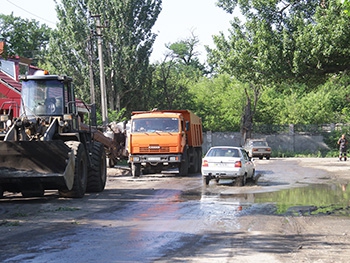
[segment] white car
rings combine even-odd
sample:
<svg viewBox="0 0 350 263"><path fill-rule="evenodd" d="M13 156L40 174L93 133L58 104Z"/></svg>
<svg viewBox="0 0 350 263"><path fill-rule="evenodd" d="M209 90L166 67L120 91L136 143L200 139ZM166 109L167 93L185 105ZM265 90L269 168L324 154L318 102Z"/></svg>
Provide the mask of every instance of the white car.
<svg viewBox="0 0 350 263"><path fill-rule="evenodd" d="M263 159L264 156L268 161L270 159L271 153L271 149L265 139L248 139L245 144L244 148L247 152L250 158L251 157L258 157L259 159Z"/></svg>
<svg viewBox="0 0 350 263"><path fill-rule="evenodd" d="M215 179L218 184L220 180L231 180L234 185L239 186L244 186L246 182L247 178L253 178L255 173L255 166L252 160L248 157L247 153L244 149L240 147L226 146L216 146L210 148L204 157L202 161L201 173L205 184L208 185L211 179Z"/></svg>

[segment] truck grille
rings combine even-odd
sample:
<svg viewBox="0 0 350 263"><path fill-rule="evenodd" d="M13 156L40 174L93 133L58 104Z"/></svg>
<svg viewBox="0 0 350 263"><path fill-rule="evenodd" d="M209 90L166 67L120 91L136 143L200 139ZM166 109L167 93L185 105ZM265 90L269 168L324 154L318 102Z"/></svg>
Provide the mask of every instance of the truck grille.
<svg viewBox="0 0 350 263"><path fill-rule="evenodd" d="M165 153L169 152L169 147L161 147L157 149L155 149L151 148L151 149L147 147L140 147L140 153Z"/></svg>

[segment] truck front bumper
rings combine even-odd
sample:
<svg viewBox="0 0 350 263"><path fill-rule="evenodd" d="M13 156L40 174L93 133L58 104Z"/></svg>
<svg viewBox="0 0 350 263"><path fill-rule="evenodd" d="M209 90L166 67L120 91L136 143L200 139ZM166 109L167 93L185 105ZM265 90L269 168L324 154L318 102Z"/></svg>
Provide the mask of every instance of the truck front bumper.
<svg viewBox="0 0 350 263"><path fill-rule="evenodd" d="M181 161L181 154L168 154L164 155L130 155L129 158L129 162L134 163L180 163Z"/></svg>

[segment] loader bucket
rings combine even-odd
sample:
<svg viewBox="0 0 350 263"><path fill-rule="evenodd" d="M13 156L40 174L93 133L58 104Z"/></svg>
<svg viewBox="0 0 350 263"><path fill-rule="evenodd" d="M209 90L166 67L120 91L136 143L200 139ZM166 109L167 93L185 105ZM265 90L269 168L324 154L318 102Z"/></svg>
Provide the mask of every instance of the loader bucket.
<svg viewBox="0 0 350 263"><path fill-rule="evenodd" d="M4 141L0 143L0 183L6 191L22 191L23 188L27 188L33 185L39 184L44 189L56 189L61 190L66 189L71 190L73 186L74 176L74 154L68 146L62 141Z"/></svg>

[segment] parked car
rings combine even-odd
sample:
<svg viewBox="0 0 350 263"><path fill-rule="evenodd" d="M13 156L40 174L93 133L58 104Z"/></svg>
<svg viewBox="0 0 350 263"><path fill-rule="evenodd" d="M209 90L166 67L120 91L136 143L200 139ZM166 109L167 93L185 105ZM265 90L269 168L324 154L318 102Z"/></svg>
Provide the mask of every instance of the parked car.
<svg viewBox="0 0 350 263"><path fill-rule="evenodd" d="M266 141L267 140L259 139L250 139L246 141L244 148L247 152L250 158L257 157L262 160L264 156L268 161L270 159L271 153L271 148Z"/></svg>
<svg viewBox="0 0 350 263"><path fill-rule="evenodd" d="M249 157L244 149L240 147L224 146L216 146L210 148L202 160L202 166L201 170L203 179L205 184L208 186L211 179L215 179L217 183L221 180L229 181L233 183L237 186L244 186L246 182L247 178L253 178L255 173L255 166L253 162Z"/></svg>

